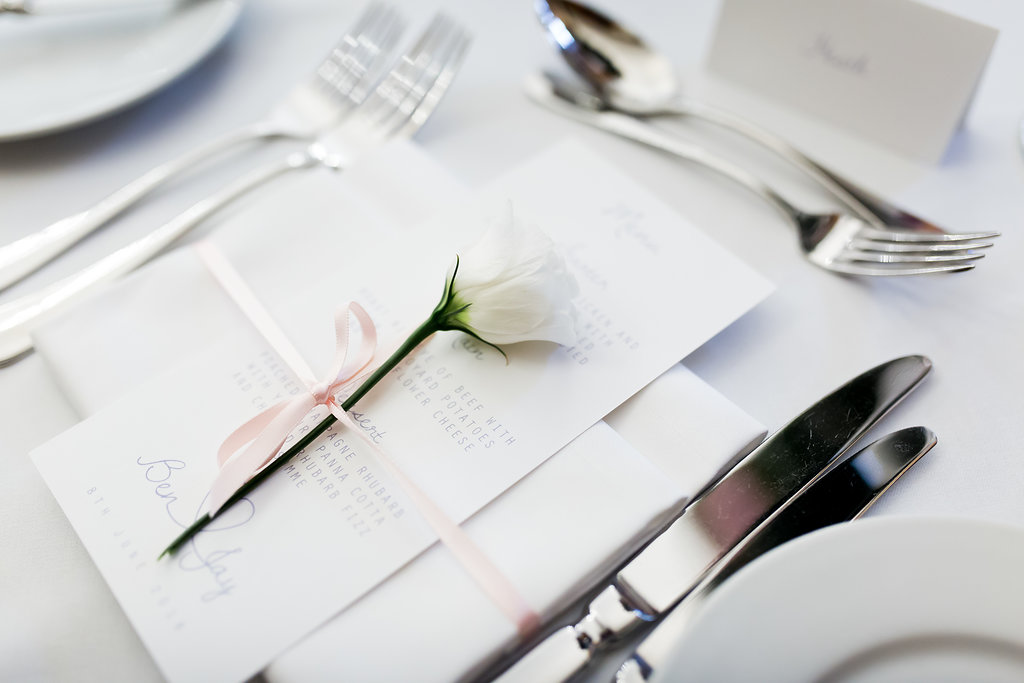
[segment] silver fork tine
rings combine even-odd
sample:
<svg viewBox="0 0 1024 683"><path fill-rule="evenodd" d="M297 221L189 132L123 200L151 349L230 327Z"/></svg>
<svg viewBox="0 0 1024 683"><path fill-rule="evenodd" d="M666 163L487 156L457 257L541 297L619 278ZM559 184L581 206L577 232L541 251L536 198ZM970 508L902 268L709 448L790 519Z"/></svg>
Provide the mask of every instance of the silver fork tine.
<svg viewBox="0 0 1024 683"><path fill-rule="evenodd" d="M373 113L387 117L402 109L404 104L408 108L409 96L414 94L416 86L436 62L436 54L448 39L448 34L452 28L452 23L445 15L436 15L409 58L394 71L388 79L380 84L374 93L376 109Z"/></svg>
<svg viewBox="0 0 1024 683"><path fill-rule="evenodd" d="M897 253L867 252L856 250L850 250L844 256L842 260L879 263L901 263L905 264L916 263L924 264L929 263L954 263L983 259L985 254L977 253L951 254L915 254Z"/></svg>
<svg viewBox="0 0 1024 683"><path fill-rule="evenodd" d="M420 127L445 91L455 73L468 45L468 41L460 29L449 20L445 25L431 60L402 102L393 111L385 125L392 135L409 135ZM414 117L419 123L413 122ZM424 106L429 100L430 104Z"/></svg>
<svg viewBox="0 0 1024 683"><path fill-rule="evenodd" d="M460 28L453 43L451 52L446 59L443 67L425 93L420 104L412 113L402 128L395 135L399 137L410 137L428 120L450 85L459 69L470 45L470 37Z"/></svg>
<svg viewBox="0 0 1024 683"><path fill-rule="evenodd" d="M380 121L377 117L388 116L394 113L411 91L425 70L430 66L433 53L438 43L442 41L449 25L449 20L443 15L436 15L407 57L403 57L402 61L377 87L368 99L362 110L371 118Z"/></svg>
<svg viewBox="0 0 1024 683"><path fill-rule="evenodd" d="M875 239L864 239L858 238L851 241L851 246L860 249L897 253L946 252L966 251L987 248L993 246L993 242L922 242L918 241L910 242L888 242Z"/></svg>
<svg viewBox="0 0 1024 683"><path fill-rule="evenodd" d="M961 272L970 270L974 268L974 264L929 266L921 267L905 267L865 266L854 263L835 261L828 267L832 270L850 275L867 276L910 276L943 273Z"/></svg>
<svg viewBox="0 0 1024 683"><path fill-rule="evenodd" d="M359 19L355 27L332 50L316 69L315 73L322 92L345 105L350 106L360 103L387 66L384 60L376 59L378 55L390 53L396 45L404 29L404 23L396 10L388 5L374 3Z"/></svg>
<svg viewBox="0 0 1024 683"><path fill-rule="evenodd" d="M913 232L906 230L886 230L873 227L866 227L862 234L866 237L877 238L897 242L957 242L994 239L1002 234L998 232L950 233Z"/></svg>
<svg viewBox="0 0 1024 683"><path fill-rule="evenodd" d="M469 37L454 21L443 15L438 15L431 23L420 42L414 49L410 58L380 84L360 110L380 135L395 137L411 135L427 120L453 79L469 44Z"/></svg>

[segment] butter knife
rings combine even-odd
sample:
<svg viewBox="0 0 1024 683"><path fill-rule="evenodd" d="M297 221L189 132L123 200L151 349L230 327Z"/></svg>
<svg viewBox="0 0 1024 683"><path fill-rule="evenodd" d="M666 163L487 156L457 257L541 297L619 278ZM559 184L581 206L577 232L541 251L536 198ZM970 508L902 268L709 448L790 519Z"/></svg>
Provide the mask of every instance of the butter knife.
<svg viewBox="0 0 1024 683"><path fill-rule="evenodd" d="M585 666L594 653L640 625L655 621L683 598L709 570L753 530L789 500L804 490L883 416L921 382L932 366L924 356L905 356L880 365L857 376L817 402L755 449L686 507L685 512L618 572L611 583L590 603L588 612L576 625L559 628L522 657L496 679L504 683L566 680Z"/></svg>
<svg viewBox="0 0 1024 683"><path fill-rule="evenodd" d="M830 470L805 491L763 523L712 570L644 639L616 673L616 683L638 683L658 680L658 675L709 594L737 571L758 557L781 544L817 529L858 518L904 473L936 444L936 436L925 427L911 427L887 435L858 452Z"/></svg>

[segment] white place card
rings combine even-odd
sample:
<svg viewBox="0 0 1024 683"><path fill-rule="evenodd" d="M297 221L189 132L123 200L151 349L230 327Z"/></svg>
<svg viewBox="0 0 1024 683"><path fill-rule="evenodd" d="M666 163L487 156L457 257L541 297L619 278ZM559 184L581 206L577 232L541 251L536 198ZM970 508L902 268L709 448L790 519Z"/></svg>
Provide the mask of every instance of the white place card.
<svg viewBox="0 0 1024 683"><path fill-rule="evenodd" d="M539 223L561 247L580 283L578 342L572 349L539 342L508 347L508 359L458 332L440 333L401 365L358 405L360 424L441 507L460 522L476 512L766 295L770 288L759 276L581 147L570 145L553 150L502 179L471 205L402 235L362 233L355 251L306 293L295 297L281 322L316 370L325 368L333 327L330 313L340 300L355 299L367 307L389 346L433 309L453 254L513 205L521 219ZM35 462L160 667L170 680L241 680L260 670L277 654L375 586L430 545L434 536L357 437L333 428L172 560L154 561L164 545L203 510L219 440L258 409L301 389L292 375L251 331L240 330L236 337L189 358L32 453Z"/></svg>
<svg viewBox="0 0 1024 683"><path fill-rule="evenodd" d="M724 0L707 63L711 72L808 115L847 130L899 154L929 163L939 163L965 116L999 31L911 0Z"/></svg>

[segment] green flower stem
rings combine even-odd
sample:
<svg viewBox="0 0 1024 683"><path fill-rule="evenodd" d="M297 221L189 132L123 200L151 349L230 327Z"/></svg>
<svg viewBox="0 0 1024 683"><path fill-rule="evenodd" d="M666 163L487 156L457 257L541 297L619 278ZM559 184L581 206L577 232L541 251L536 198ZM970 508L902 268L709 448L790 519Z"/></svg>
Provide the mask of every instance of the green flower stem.
<svg viewBox="0 0 1024 683"><path fill-rule="evenodd" d="M175 552L217 517L247 495L331 426L337 419L333 414L329 414L279 457L255 475L236 491L214 515L204 514L178 536L159 556L158 560ZM442 328L442 316L440 310L435 310L433 314L410 335L395 352L376 369L340 406L343 411L347 412L375 385L421 343L434 333Z"/></svg>

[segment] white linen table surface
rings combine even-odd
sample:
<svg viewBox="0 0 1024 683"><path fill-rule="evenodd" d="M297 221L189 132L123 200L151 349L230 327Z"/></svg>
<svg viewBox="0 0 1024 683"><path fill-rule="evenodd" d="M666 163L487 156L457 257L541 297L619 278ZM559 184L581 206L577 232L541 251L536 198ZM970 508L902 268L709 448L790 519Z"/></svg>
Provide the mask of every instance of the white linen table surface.
<svg viewBox="0 0 1024 683"><path fill-rule="evenodd" d="M565 136L580 138L776 283L778 289L766 302L686 359L686 366L764 424L774 429L832 386L876 363L911 352L931 357L936 368L924 386L875 431L922 423L937 431L940 444L875 507L873 515L962 515L1024 525L1024 472L1016 436L1024 405L1024 367L1018 355L1024 341L1024 166L1017 141L1017 125L1024 112L1024 8L1016 3L929 2L1002 30L966 122L941 165L924 168L759 99L716 84L699 73L718 11L715 0L675 3L645 0L601 4L668 53L686 77L686 90L716 99L773 128L850 178L954 229L1000 229L1004 234L975 271L950 277L873 281L836 277L802 260L790 227L755 199L712 176L652 152L557 118L526 101L520 89L523 76L538 68L563 68L538 27L529 3L484 3L450 0L438 4L471 27L477 40L447 99L418 138L429 155L465 182L478 185ZM251 0L230 40L193 73L141 105L104 121L48 138L0 146L0 240L7 242L85 207L163 159L256 117L316 62L361 9L361 3ZM25 454L78 419L37 355L0 371L0 448L6 472L0 479L0 542L7 552L0 570L6 624L30 611L52 629L46 638L5 628L0 661L14 664L31 651L59 666L56 678L103 681L154 680L157 672ZM190 183L178 183L21 285L1 294L1 302L58 278L142 234L236 174L242 166L229 163L207 170ZM679 122L672 128L726 152L769 177L812 209L824 202L799 178L750 147L695 123ZM411 15L425 16L434 5L406 0L396 3ZM253 154L267 159L280 153L281 145ZM196 233L200 237L218 224L216 219Z"/></svg>

